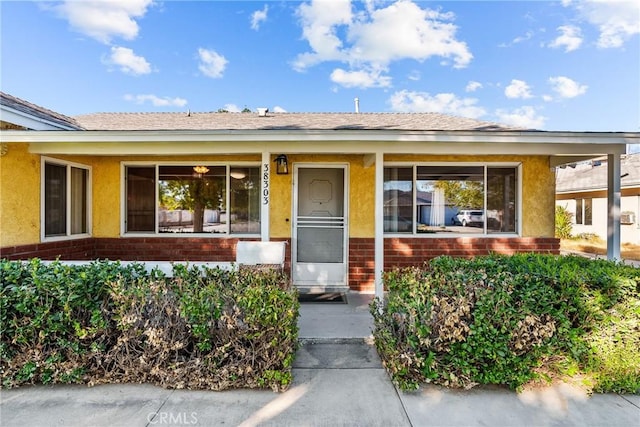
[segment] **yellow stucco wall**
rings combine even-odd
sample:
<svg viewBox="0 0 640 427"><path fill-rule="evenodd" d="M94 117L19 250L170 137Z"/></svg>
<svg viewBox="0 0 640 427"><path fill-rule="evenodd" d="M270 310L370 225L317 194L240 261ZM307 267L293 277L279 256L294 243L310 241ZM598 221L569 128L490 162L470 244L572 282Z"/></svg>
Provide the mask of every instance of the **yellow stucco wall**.
<svg viewBox="0 0 640 427"><path fill-rule="evenodd" d="M287 238L291 236L292 194L293 166L297 163L332 163L349 165L349 224L351 237L374 237L374 166L365 167L363 155L310 155L288 154L291 173L287 175L276 175L275 164L271 162L272 168L270 190L271 198L270 229L272 238ZM0 247L38 243L40 239L40 156L29 154L27 144L9 144L9 153L0 158ZM554 232L555 176L549 165L548 158L543 156L436 156L414 155L387 155L384 162L521 162L523 182L522 191L522 231L524 237L553 237ZM92 166L92 234L96 237L116 237L120 235L121 188L121 162L126 159L119 157L49 156ZM131 157L125 161L143 161L164 162L175 161L214 162L239 162L243 161L261 163L260 155L237 156Z"/></svg>
<svg viewBox="0 0 640 427"><path fill-rule="evenodd" d="M277 175L273 169L271 177L270 222L270 233L273 238L291 238L292 193L293 167L297 163L349 164L349 177L349 237L372 237L374 233L374 199L375 195L372 190L375 177L375 169L373 165L369 167L364 167L364 157L360 155L287 155L291 173L287 175Z"/></svg>
<svg viewBox="0 0 640 427"><path fill-rule="evenodd" d="M40 241L40 156L29 154L26 144L9 143L7 153L0 158L0 247L13 246L36 243Z"/></svg>

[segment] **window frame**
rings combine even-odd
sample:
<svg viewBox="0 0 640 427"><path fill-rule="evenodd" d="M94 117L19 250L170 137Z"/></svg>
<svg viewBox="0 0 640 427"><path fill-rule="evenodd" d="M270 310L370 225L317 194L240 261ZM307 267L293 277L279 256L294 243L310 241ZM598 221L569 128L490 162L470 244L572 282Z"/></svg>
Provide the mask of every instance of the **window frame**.
<svg viewBox="0 0 640 427"><path fill-rule="evenodd" d="M192 160L188 161L122 161L120 175L121 179L120 194L121 205L120 208L120 237L127 237L187 238L192 237L200 238L202 237L213 238L254 238L262 236L260 232L254 233L231 233L231 215L227 214L226 224L228 232L224 233L160 233L158 221L159 205L158 201L159 195L159 183L160 167L167 166L188 166L225 167L226 175L225 187L227 204L227 212L230 212L230 199L231 183L230 176L231 168L239 167L249 167L258 168L261 177L261 169L262 163L259 161L238 161L224 162L203 160L205 161ZM126 179L127 167L145 167L154 168L155 191L154 198L154 207L155 229L153 232L141 231L127 231L127 184ZM261 208L259 209L260 215L260 222L263 221Z"/></svg>
<svg viewBox="0 0 640 427"><path fill-rule="evenodd" d="M412 205L412 232L383 232L384 237L439 238L482 237L498 238L507 237L518 237L522 236L522 206L523 202L522 191L523 186L522 173L522 162L454 162L450 161L428 162L415 162L393 161L384 163L382 168L402 167L406 168L411 167L413 175L412 186L413 186ZM417 230L417 173L418 167L452 166L452 165L464 167L483 167L483 186L484 190L483 199L483 206L486 220L487 203L488 192L486 191L487 187L488 174L487 172L489 168L514 168L516 172L517 186L516 184L515 217L515 232L491 233L487 232L487 221L485 220L482 228L480 232L458 233L454 232L442 233L418 233Z"/></svg>
<svg viewBox="0 0 640 427"><path fill-rule="evenodd" d="M40 181L41 185L40 192L40 234L41 242L49 242L78 239L87 238L92 236L92 167L89 165L50 157L42 156L41 161ZM65 230L65 235L46 236L46 231L46 175L46 164L65 167L66 179L65 191L66 195ZM85 219L87 232L71 234L72 226L71 222L72 186L71 172L72 168L81 169L86 171L86 192L84 196L86 205Z"/></svg>
<svg viewBox="0 0 640 427"><path fill-rule="evenodd" d="M575 204L575 212L573 220L574 225L589 226L593 226L593 198L587 197L574 198ZM580 213L580 222L578 222L578 213ZM587 204L589 205L587 208ZM589 213L589 215L586 214Z"/></svg>

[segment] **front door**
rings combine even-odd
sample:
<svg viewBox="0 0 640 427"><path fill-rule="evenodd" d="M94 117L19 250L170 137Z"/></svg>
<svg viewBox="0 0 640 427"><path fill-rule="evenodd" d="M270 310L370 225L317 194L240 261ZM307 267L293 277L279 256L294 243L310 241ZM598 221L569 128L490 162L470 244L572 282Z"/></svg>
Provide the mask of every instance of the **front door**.
<svg viewBox="0 0 640 427"><path fill-rule="evenodd" d="M347 216L346 166L325 166L327 167L297 165L294 169L295 176L294 187L294 209L292 263L292 276L294 284L303 292L345 290L347 286L346 274L347 270Z"/></svg>

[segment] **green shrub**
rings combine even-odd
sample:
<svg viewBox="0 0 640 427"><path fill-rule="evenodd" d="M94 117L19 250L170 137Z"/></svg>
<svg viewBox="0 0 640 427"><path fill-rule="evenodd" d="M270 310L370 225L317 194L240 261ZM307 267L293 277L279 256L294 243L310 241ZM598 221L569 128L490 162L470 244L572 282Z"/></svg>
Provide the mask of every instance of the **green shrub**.
<svg viewBox="0 0 640 427"><path fill-rule="evenodd" d="M291 366L297 343L297 321L299 305L295 291L290 290L285 276L277 272L230 271L174 265L174 278L167 278L157 270L147 273L141 264L126 265L103 261L84 266L71 266L56 262L46 265L36 259L28 263L2 260L0 266L2 288L0 296L1 333L0 350L3 387L10 387L30 383L58 383L149 382L167 387L222 389L232 387L270 387L276 390L286 389L291 381Z"/></svg>
<svg viewBox="0 0 640 427"><path fill-rule="evenodd" d="M564 207L556 205L555 212L555 237L563 239L567 239L571 238L572 234L573 214Z"/></svg>
<svg viewBox="0 0 640 427"><path fill-rule="evenodd" d="M508 257L494 256L469 259L445 257L436 258L422 269L414 268L387 272L384 277L388 292L385 302L377 301L371 306L375 324L376 345L386 367L397 384L404 389L414 389L421 383L430 381L444 385L469 388L476 384L505 384L515 389L534 379L545 361L562 360L565 365L578 364L586 373L596 373L596 390L637 391L640 380L639 311L638 285L640 281L638 269L605 261L593 261L583 258L525 254ZM543 370L558 367L542 366Z"/></svg>

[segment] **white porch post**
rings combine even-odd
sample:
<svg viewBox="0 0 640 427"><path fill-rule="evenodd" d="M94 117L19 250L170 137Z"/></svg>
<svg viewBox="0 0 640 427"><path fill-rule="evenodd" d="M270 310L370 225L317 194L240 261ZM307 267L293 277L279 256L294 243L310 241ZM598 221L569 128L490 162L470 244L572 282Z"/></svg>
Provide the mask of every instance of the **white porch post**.
<svg viewBox="0 0 640 427"><path fill-rule="evenodd" d="M375 297L382 299L384 291L382 278L382 274L384 267L384 204L383 199L384 195L383 184L384 186L383 152L376 152L375 157L375 212L374 214L375 222L374 264L375 271L374 275L375 287Z"/></svg>
<svg viewBox="0 0 640 427"><path fill-rule="evenodd" d="M620 210L621 194L621 160L619 154L608 154L608 183L607 188L608 216L607 239L607 258L610 260L621 260L621 255L620 249L621 239Z"/></svg>
<svg viewBox="0 0 640 427"><path fill-rule="evenodd" d="M262 152L261 179L261 241L269 241L270 237L270 229L269 225L270 211L270 173L271 167L270 161L271 157L270 152Z"/></svg>

